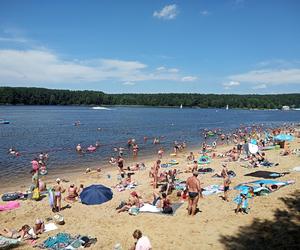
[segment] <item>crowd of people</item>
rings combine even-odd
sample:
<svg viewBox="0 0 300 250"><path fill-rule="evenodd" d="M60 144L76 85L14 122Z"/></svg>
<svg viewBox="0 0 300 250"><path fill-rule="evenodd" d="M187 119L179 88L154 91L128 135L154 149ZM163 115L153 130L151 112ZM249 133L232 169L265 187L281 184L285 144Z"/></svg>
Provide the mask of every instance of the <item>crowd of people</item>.
<svg viewBox="0 0 300 250"><path fill-rule="evenodd" d="M187 200L187 212L188 216L195 216L199 210L198 204L199 200L203 198L203 188L199 176L199 170L203 167L196 158L195 152L191 152L186 156L187 164L187 168L178 170L177 168L167 169L162 167L162 162L165 151L163 147L159 147L157 154L157 159L149 169L149 175L152 199L150 200L144 199L149 194L143 194L137 191L131 191L127 201L121 201L120 205L116 208L117 213L126 212L133 214L147 203L159 209L163 213L170 214L174 212L172 207L173 201L170 197L176 186L175 182L183 172L191 174L184 182L185 186L183 190L176 193L183 201ZM231 177L228 168L228 162L247 162L249 167L255 168L263 166L268 167L274 164L267 159L266 153L259 150L252 152L249 149L249 144L257 145L257 149L266 147L273 146L275 142L273 138L282 132L282 129L266 130L260 127L255 127L251 129L247 128L238 128L234 133L225 133L218 129L204 132L204 141L201 146L200 156L210 158L223 158L222 171L216 175L222 178L223 193L222 200L229 202L229 193L231 181ZM140 171L146 169L144 162L138 162L130 166L126 166L124 156L124 150L132 151L133 158L136 162L140 150L136 140L132 138L127 141L127 149L120 147L114 148L115 155L108 160L110 164L117 167L119 179L115 187L121 191L128 187L136 187L137 182L132 178L136 171ZM60 178L57 178L54 185L49 189L53 194L53 202L52 209L55 213L61 211L63 201L70 203L80 200L80 194L84 188L82 184L78 187L72 182L67 189L65 188ZM34 158L31 162L32 166L32 183L30 190L33 194L36 192L40 193L47 190L46 184L42 181L41 176L47 174L47 162L49 158L48 154L41 152L38 157ZM44 231L44 222L38 218L30 233L31 226L25 225L17 230L12 230L5 228L0 231L0 235L11 238L34 238ZM149 238L142 235L141 230L137 230L132 234L136 242L132 249L151 249L151 244ZM248 197L246 193L240 192L235 213L247 213L247 203ZM173 145L173 157L184 151L187 145L185 141L180 143L175 141ZM233 147L219 155L215 153L215 149L221 144L228 144L233 143ZM85 151L79 143L75 149L79 154ZM286 144L283 147L283 155L291 153ZM97 142L94 146L91 144L89 148L99 148L101 143ZM285 133L294 133L293 128L286 128ZM159 138L154 138L153 144L160 144ZM12 149L8 152L11 154L16 150ZM144 138L145 142L149 138Z"/></svg>

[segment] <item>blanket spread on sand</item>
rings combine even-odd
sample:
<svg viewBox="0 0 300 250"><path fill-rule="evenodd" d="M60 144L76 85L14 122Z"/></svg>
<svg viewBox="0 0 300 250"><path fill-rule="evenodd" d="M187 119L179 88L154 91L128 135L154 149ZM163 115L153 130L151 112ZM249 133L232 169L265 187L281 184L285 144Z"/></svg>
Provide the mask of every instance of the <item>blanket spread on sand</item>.
<svg viewBox="0 0 300 250"><path fill-rule="evenodd" d="M173 210L173 214L168 214L162 213L161 209L157 208L155 208L157 207L149 204L146 204L140 208L139 212L144 213L152 213L156 214L165 215L171 216L175 214L177 209L181 207L184 204L181 202L179 203L173 203L171 206Z"/></svg>

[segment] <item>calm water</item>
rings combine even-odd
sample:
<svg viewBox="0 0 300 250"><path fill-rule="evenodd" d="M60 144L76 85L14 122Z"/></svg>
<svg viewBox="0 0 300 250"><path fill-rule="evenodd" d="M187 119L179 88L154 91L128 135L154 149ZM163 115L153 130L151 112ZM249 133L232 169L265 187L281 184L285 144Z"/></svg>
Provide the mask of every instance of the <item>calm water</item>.
<svg viewBox="0 0 300 250"><path fill-rule="evenodd" d="M117 146L126 148L127 138L135 138L140 148L140 155L147 155L156 153L159 146L152 145L152 139L144 143L144 135L150 138L164 136L160 144L169 150L174 140L187 141L189 145L199 145L203 138L201 132L206 128L221 128L225 131L230 131L242 124L249 125L256 123L274 126L287 122L300 122L300 111L294 111L285 112L277 111L235 110L158 108L113 107L109 110L94 110L89 107L55 106L0 106L0 118L11 121L10 125L0 125L0 175L2 180L9 177L11 181L27 176L31 168L30 161L41 152L48 152L50 157L48 164L48 170L56 171L63 168L78 167L86 167L105 162L114 154L113 148ZM75 152L75 147L79 142L85 148L99 140L102 145L96 152L85 154L81 156ZM15 157L8 154L8 149L14 147L21 152L21 157ZM74 126L74 122L80 120L81 126Z"/></svg>

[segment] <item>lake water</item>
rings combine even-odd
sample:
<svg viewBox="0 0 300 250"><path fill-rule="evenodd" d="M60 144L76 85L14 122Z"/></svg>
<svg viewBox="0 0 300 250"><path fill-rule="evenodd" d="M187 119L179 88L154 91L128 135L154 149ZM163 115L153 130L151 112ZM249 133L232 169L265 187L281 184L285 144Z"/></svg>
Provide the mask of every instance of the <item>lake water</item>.
<svg viewBox="0 0 300 250"><path fill-rule="evenodd" d="M41 152L48 152L50 157L48 163L48 171L55 171L67 168L96 166L107 162L109 157L115 154L113 150L114 147L126 147L128 138L135 138L140 148L140 155L144 156L156 153L160 146L171 150L174 140L181 141L185 140L189 146L199 145L203 139L203 129L222 128L224 132L233 130L241 125L264 124L268 126L275 126L285 123L300 123L300 111L290 111L286 112L280 111L238 110L175 108L120 107L112 107L108 110L96 110L89 107L59 106L0 106L0 118L11 121L9 125L0 125L0 172L1 180L12 181L28 176L31 169L31 160ZM79 143L85 148L97 141L102 145L96 152L79 155L75 152L75 147ZM8 155L9 147L14 147L22 154L18 157ZM163 136L161 145L152 145L153 137ZM81 121L81 126L74 126L75 121ZM144 136L151 138L145 144Z"/></svg>

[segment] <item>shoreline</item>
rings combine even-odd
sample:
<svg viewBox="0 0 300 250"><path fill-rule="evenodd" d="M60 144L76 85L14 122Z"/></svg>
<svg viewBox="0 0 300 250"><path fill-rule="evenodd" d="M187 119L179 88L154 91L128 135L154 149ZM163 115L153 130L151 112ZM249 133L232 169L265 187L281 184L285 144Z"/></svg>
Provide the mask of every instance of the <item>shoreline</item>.
<svg viewBox="0 0 300 250"><path fill-rule="evenodd" d="M69 180L73 178L78 179L82 177L82 175L89 175L84 172L88 168L95 171L95 170L100 167L102 171L97 173L102 174L109 174L109 172L113 172L117 171L117 166L109 164L110 163L106 163L100 166L95 164L91 166L84 167L80 166L73 166L69 165L60 169L50 170L47 175L41 177L42 181L46 181L46 184L55 184L55 179L59 177L59 178ZM29 172L32 168L28 169L28 176L24 177L24 179L12 183L10 182L4 182L5 186L0 185L0 193L6 191L4 192L9 192L20 191L25 188L29 188L31 184L31 176ZM156 154L148 154L140 157L136 160L132 158L125 158L125 163L124 167L131 166L135 163L140 162L144 162L148 170L151 163L151 165L158 159ZM183 154L187 154L192 151L195 152L200 150L200 145L198 146L188 146L183 152L179 152L178 156L175 157L170 155L171 150L166 150L161 162L168 161L172 159L176 159L176 157L182 157ZM225 148L228 145L224 145Z"/></svg>
<svg viewBox="0 0 300 250"><path fill-rule="evenodd" d="M127 213L118 214L115 209L122 200L126 200L132 190L127 190L119 192L113 187L118 182L117 177L118 172L117 168L113 166L99 173L95 172L87 174L82 173L69 173L70 183L61 183L66 189L73 181L77 187L82 182L86 186L97 183L112 188L113 194L113 199L101 205L89 206L76 202L71 204L62 201L62 206L70 205L70 208L61 211L66 223L55 231L42 234L38 240L39 243L60 232L66 232L72 234L90 235L98 238L98 242L89 249L113 249L115 244L120 243L123 249L128 249L134 242L131 236L134 229L139 229L150 238L153 249L179 250L186 249L226 249L220 239L225 236L234 236L245 227L251 227L256 220L265 220L276 221L273 215L279 209L287 209L281 199L288 197L300 188L300 179L299 172L293 172L276 180L282 181L295 180L294 184L286 186L267 196L257 197L249 200L251 211L246 215L237 215L233 212L237 205L232 201L239 191L231 189L229 193L230 202L223 202L217 193L199 200L199 207L201 212L192 217L187 215L187 202L183 203L173 216L167 216L145 213L141 213L136 216L131 216ZM0 219L0 224L9 228L16 228L26 223L32 225L37 217L44 219L54 215L49 206L48 197L40 201L28 200L20 201L21 207L12 211L4 212ZM280 150L274 150L266 151L267 159L280 164L271 168L260 168L250 169L241 167L241 162L228 162L228 169L234 171L237 175L232 180L231 188L241 183L257 180L245 174L259 170L265 170L279 172L289 171L293 167L299 165L299 156L294 155L284 156L279 156ZM132 178L139 183L134 190L143 196L143 200L151 200L153 190L148 177L148 171L156 158L156 154L144 161L147 167L146 171L136 171ZM186 155L191 151L195 152L196 159L199 155L200 147L187 147L186 151L179 154L174 158L180 162L175 168L182 171L187 167ZM222 185L223 180L218 178L212 178L212 174L198 175L203 187L213 184ZM215 169L215 173L220 172L225 158L213 158L213 161L207 166ZM294 142L290 143L291 149L300 148L300 138L296 138ZM216 153L221 153L233 145L217 146ZM178 178L184 180L192 174L183 172ZM174 191L170 198L174 203L179 201ZM169 154L165 154L163 162L172 158ZM30 249L29 245L25 244L17 249ZM52 185L56 179L51 179L48 184ZM112 178L106 178L109 172ZM67 196L64 192L63 197ZM122 224L122 230L119 229Z"/></svg>

